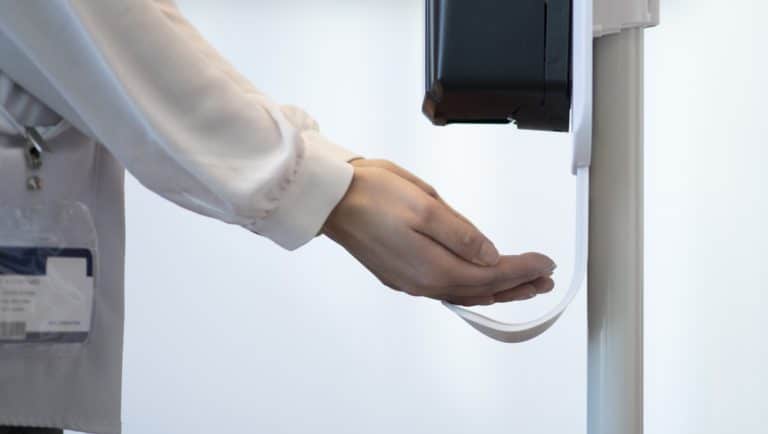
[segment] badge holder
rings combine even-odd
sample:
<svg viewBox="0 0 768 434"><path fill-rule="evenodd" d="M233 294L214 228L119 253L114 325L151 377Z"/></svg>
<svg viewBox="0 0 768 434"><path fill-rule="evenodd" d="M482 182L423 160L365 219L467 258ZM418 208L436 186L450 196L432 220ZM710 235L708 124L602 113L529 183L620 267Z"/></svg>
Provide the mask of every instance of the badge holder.
<svg viewBox="0 0 768 434"><path fill-rule="evenodd" d="M48 151L44 137L35 128L22 126L0 105L0 115L15 128L24 139L23 153L27 168L27 179L18 181L25 184L29 196L18 202L25 205L13 206L6 202L0 205L0 345L6 348L24 348L57 344L82 344L87 341L91 330L94 294L98 275L98 249L95 225L88 207L78 202L45 199L41 191L44 187L42 175L45 155Z"/></svg>

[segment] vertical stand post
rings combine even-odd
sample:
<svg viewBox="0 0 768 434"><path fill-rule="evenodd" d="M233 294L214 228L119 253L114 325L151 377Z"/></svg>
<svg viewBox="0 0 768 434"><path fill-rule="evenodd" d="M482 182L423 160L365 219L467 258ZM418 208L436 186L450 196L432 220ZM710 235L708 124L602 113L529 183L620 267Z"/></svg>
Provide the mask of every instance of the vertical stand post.
<svg viewBox="0 0 768 434"><path fill-rule="evenodd" d="M588 294L588 434L642 434L643 428L643 149L643 29L630 29L594 40L594 127L590 201L590 248Z"/></svg>

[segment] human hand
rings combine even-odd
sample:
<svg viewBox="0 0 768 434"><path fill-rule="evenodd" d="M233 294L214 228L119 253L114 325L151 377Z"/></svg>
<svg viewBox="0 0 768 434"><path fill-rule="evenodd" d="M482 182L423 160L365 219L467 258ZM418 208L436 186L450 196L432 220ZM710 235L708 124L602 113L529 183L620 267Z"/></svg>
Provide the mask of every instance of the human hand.
<svg viewBox="0 0 768 434"><path fill-rule="evenodd" d="M398 166L383 160L354 160L355 174L348 192L329 217L323 229L324 233L351 253L386 286L416 296L424 296L467 306L526 299L551 290L555 285L550 277L555 265L548 257L534 253L501 257L493 244L465 218L450 208L428 184Z"/></svg>

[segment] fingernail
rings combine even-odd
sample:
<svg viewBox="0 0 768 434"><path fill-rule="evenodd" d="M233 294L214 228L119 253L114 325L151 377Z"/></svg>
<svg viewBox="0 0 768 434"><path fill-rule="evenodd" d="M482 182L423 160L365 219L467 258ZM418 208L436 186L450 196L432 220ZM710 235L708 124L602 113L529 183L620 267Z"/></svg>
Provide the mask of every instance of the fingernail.
<svg viewBox="0 0 768 434"><path fill-rule="evenodd" d="M478 258L476 260L479 264L483 265L490 266L496 265L499 261L500 257L499 253L493 244L488 241L484 241L481 247Z"/></svg>
<svg viewBox="0 0 768 434"><path fill-rule="evenodd" d="M544 270L544 273L550 273L550 274L554 272L558 265L553 262L549 267Z"/></svg>

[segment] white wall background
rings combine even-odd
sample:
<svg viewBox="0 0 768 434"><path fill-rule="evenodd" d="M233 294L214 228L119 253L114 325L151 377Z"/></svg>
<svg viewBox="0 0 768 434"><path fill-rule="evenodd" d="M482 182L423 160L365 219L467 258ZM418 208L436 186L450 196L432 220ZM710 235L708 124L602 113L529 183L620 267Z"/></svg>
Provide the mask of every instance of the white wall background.
<svg viewBox="0 0 768 434"><path fill-rule="evenodd" d="M165 202L128 179L128 310L124 397L125 434L206 433L210 432L420 434L585 433L585 302L583 293L554 330L534 342L516 346L497 344L479 336L433 301L411 299L384 288L341 249L322 237L291 254L242 230L193 215ZM759 1L664 0L663 26L647 33L647 156L646 433L762 433L768 402L759 392L768 388L768 355L762 315L768 270L764 264L768 214L765 176L768 85L763 43L768 40L768 7ZM422 0L308 0L207 2L183 0L181 6L209 39L263 90L279 101L303 106L319 120L326 135L363 155L389 158L423 176L484 229L506 253L541 249L561 263L556 276L561 292L571 270L572 178L568 175L569 145L565 135L520 132L510 127L432 127L420 113L422 93ZM509 319L529 317L556 303L559 291L530 303L494 309Z"/></svg>
<svg viewBox="0 0 768 434"><path fill-rule="evenodd" d="M768 399L764 392L768 387L768 340L765 336L768 322L763 311L768 301L768 271L765 248L768 243L768 175L764 170L768 159L768 64L766 54L768 4L757 0L662 0L662 26L647 32L646 57L646 124L647 142L646 167L646 418L648 434L685 433L707 434L767 432Z"/></svg>

